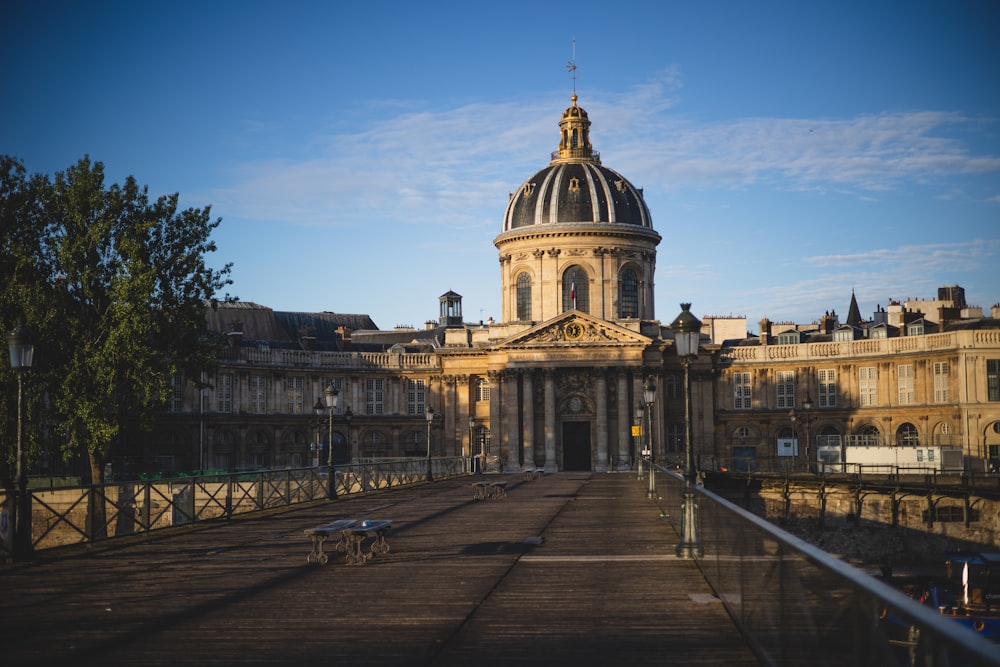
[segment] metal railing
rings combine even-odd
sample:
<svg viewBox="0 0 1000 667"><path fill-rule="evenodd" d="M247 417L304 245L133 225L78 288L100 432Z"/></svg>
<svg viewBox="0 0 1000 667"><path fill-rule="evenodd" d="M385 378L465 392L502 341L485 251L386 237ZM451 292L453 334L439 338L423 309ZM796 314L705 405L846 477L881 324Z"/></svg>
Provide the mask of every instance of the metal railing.
<svg viewBox="0 0 1000 667"><path fill-rule="evenodd" d="M697 562L705 577L765 665L920 665L925 666L1000 665L1000 647L878 580L706 490L696 486L695 493L702 556ZM658 482L662 510L680 534L683 477L665 470Z"/></svg>
<svg viewBox="0 0 1000 667"><path fill-rule="evenodd" d="M32 522L32 545L35 550L75 544L91 543L122 536L142 534L169 527L233 517L234 515L325 499L327 494L327 467L303 468L201 475L165 479L119 482L100 485L30 489ZM369 461L335 467L335 487L339 497L424 482L427 474L426 458L413 458L388 461ZM434 479L471 474L470 461L463 456L432 459ZM7 558L11 556L8 540L0 540L0 556Z"/></svg>

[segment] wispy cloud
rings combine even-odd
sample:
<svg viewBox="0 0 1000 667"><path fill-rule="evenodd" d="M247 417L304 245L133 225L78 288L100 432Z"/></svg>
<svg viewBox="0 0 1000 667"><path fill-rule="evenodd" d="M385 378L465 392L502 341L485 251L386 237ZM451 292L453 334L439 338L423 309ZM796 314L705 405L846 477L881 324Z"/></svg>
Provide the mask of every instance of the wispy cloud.
<svg viewBox="0 0 1000 667"><path fill-rule="evenodd" d="M457 108L406 110L405 105L381 105L390 115L374 118L358 132L322 134L308 139L309 154L232 165L230 185L209 194L229 215L307 225L349 225L390 218L396 222L464 224L493 217L503 197L548 160L538 147L557 148L558 132L553 113L568 101L555 99L465 105ZM955 135L977 122L955 112L922 111L869 114L846 119L740 118L727 121L703 122L674 113L681 75L670 69L645 84L619 94L607 94L585 104L595 124L592 135L596 148L613 157L613 167L648 189L747 187L754 184L773 189L827 189L852 192L858 197L867 197L911 183L932 182L956 175L1000 172L1000 156L980 155Z"/></svg>

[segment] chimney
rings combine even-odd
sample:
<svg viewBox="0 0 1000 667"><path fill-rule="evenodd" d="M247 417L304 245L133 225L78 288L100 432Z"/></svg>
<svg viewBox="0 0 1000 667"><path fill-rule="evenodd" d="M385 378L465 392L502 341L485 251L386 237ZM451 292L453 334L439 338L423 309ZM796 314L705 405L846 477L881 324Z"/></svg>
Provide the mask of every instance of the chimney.
<svg viewBox="0 0 1000 667"><path fill-rule="evenodd" d="M764 318L759 321L760 337L760 345L767 345L771 334L771 322L768 318Z"/></svg>

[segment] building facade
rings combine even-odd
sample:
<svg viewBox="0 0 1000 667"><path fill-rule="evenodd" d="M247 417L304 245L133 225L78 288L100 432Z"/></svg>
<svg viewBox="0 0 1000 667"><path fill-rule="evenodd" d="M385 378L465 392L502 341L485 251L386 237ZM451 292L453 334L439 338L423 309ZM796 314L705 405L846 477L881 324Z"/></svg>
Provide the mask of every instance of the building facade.
<svg viewBox="0 0 1000 667"><path fill-rule="evenodd" d="M602 163L590 140L590 120L574 94L560 121L558 147L547 164L509 196L500 234L493 240L499 255L502 314L500 322L464 323L459 293L441 295L439 318L420 329L378 330L366 316L331 313L288 313L249 303L225 304L210 313L210 324L230 340L214 378L197 378L210 386L198 390L189 378L176 377L175 392L152 437L134 454L136 467L166 471L306 466L326 461L332 450L335 462L405 456L480 455L506 471L538 466L547 470L620 470L634 466L638 451L648 444L658 460L671 464L683 459L685 406L682 371L669 328L655 319L653 278L659 241L642 190ZM829 313L815 325L775 327L765 320L758 336L747 336L745 318L706 317L701 353L690 368L694 451L705 468L805 465L823 444L943 442L960 444L972 468L1000 459L1000 308L989 317L964 318L946 300L965 293L952 285L923 317L861 319L854 300L845 324ZM332 416L320 400L331 383L339 394ZM639 407L646 383L655 386L653 403Z"/></svg>

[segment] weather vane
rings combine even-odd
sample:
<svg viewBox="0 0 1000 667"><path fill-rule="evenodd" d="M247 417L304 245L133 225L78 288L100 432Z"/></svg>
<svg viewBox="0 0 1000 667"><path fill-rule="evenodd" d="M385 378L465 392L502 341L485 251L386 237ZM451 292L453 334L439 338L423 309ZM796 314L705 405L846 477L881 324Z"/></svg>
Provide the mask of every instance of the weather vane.
<svg viewBox="0 0 1000 667"><path fill-rule="evenodd" d="M572 43L572 59L567 62L566 69L570 74L572 78L573 82L573 91L574 97L576 94L576 72L577 66L575 62L575 38L573 38Z"/></svg>

